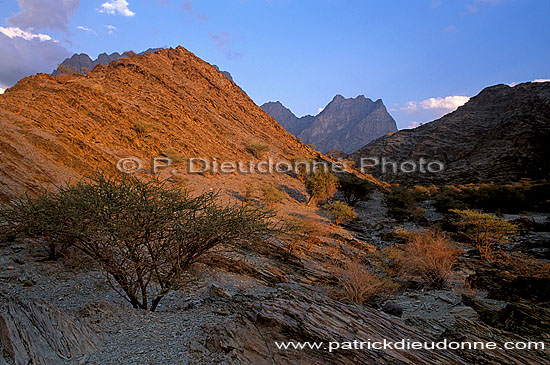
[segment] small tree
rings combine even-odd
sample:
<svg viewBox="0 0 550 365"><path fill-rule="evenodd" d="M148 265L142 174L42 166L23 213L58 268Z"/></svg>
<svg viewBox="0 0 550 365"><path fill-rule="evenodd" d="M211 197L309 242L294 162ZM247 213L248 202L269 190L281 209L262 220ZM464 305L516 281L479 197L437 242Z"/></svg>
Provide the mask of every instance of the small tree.
<svg viewBox="0 0 550 365"><path fill-rule="evenodd" d="M29 198L13 206L8 212L10 219L6 226L15 231L30 236L69 242L92 258L105 270L114 289L128 300L133 307L154 311L161 300L171 291L181 287L188 268L200 256L215 246L262 238L277 233L279 228L272 220L274 213L244 205L218 205L215 193L207 193L193 198L186 192L160 181L144 182L130 175L123 175L113 177L97 176L90 182L80 182L75 185L62 187L57 192L45 194L36 200Z"/></svg>
<svg viewBox="0 0 550 365"><path fill-rule="evenodd" d="M341 224L351 220L357 218L357 214L353 208L345 203L340 201L335 201L326 204L322 207L327 210L332 217L333 217L336 224Z"/></svg>
<svg viewBox="0 0 550 365"><path fill-rule="evenodd" d="M518 234L519 230L518 226L508 221L498 218L498 217L475 210L464 210L452 209L451 212L455 213L461 218L455 224L458 226L466 228L465 235L474 245L478 250L481 257L484 260L488 259L491 253L492 247L507 241L513 236Z"/></svg>
<svg viewBox="0 0 550 365"><path fill-rule="evenodd" d="M347 204L353 206L358 202L367 199L370 194L374 191L374 186L367 181L353 176L349 176L339 178L339 189L342 193Z"/></svg>
<svg viewBox="0 0 550 365"><path fill-rule="evenodd" d="M320 169L318 168L306 175L304 181L306 189L310 196L307 205L310 205L312 202L321 203L325 202L331 198L336 193L338 186L338 179L335 174L325 169Z"/></svg>

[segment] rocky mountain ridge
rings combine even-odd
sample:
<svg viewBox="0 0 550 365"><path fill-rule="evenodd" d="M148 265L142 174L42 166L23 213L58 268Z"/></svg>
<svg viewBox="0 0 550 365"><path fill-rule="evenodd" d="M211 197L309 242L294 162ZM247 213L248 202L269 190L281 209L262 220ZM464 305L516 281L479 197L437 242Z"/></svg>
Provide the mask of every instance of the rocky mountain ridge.
<svg viewBox="0 0 550 365"><path fill-rule="evenodd" d="M98 65L106 66L111 62L119 60L125 57L129 57L136 54L134 51L126 51L121 54L117 52L109 54L105 53L105 52L98 55L97 59L93 60L90 56L84 53L75 54L69 58L67 58L59 65L57 69L52 72L52 75L57 76L63 73L71 73L75 72L80 73L87 73L94 69ZM139 53L139 55L143 55L155 52L164 48L151 48ZM218 66L214 65L214 67L230 80L233 81L232 75L229 72L220 70Z"/></svg>
<svg viewBox="0 0 550 365"><path fill-rule="evenodd" d="M132 157L143 161L142 171L146 171L152 156L164 155L180 161L192 157L203 158L217 157L235 161L255 159L247 149L247 144L260 143L270 146L269 155L274 158L288 158L298 155L310 155L314 152L287 132L263 111L234 83L217 71L215 67L201 60L182 47L128 57L124 57L105 66L97 65L91 73L56 76L41 74L24 78L0 96L0 150L2 154L0 185L0 199L5 200L40 189L42 185L58 184L68 179L85 175L97 169L112 170L120 159Z"/></svg>
<svg viewBox="0 0 550 365"><path fill-rule="evenodd" d="M388 182L396 182L406 184L442 184L469 183L493 181L517 181L522 178L544 179L549 177L550 165L550 150L547 145L550 135L550 82L542 83L525 83L514 86L498 85L486 88L457 110L437 120L410 130L402 130L390 136L385 136L368 144L350 156L359 167L362 158L378 159L380 163L366 171ZM420 171L419 163L422 158L427 162L439 162L444 166L441 172L437 166L433 166L434 173L424 173ZM388 163L397 163L396 173L390 164L384 173L381 167L384 157ZM416 172L409 172L414 166L410 164L403 170L400 165L408 160L417 166ZM375 161L370 159L365 165L374 165Z"/></svg>

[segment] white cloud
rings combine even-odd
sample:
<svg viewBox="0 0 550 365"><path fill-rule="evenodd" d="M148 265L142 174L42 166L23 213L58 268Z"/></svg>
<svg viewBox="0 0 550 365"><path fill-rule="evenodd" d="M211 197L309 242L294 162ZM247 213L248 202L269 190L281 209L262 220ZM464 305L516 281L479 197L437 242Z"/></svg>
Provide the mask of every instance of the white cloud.
<svg viewBox="0 0 550 365"><path fill-rule="evenodd" d="M35 34L16 28L6 28L0 27L0 69L0 86L3 88L11 86L24 77L40 72L51 72L65 58L70 56L70 52L58 42L52 39L50 36L42 34Z"/></svg>
<svg viewBox="0 0 550 365"><path fill-rule="evenodd" d="M121 15L131 17L136 14L128 8L129 4L126 0L109 0L101 5L100 12L109 14L113 15L117 13Z"/></svg>
<svg viewBox="0 0 550 365"><path fill-rule="evenodd" d="M447 110L451 111L454 110L468 102L470 98L466 96L448 96L446 97L430 98L420 102L420 106L424 109L428 110L439 109Z"/></svg>
<svg viewBox="0 0 550 365"><path fill-rule="evenodd" d="M417 121L412 121L409 126L408 126L404 129L413 129L421 125L421 123Z"/></svg>
<svg viewBox="0 0 550 365"><path fill-rule="evenodd" d="M0 32L6 36L12 39L17 37L22 38L28 41L35 39L42 41L52 41L57 42L48 35L39 33L35 34L21 29L16 27L0 27Z"/></svg>
<svg viewBox="0 0 550 365"><path fill-rule="evenodd" d="M96 32L92 29L85 26L80 25L76 27L78 29L92 34L96 34Z"/></svg>
<svg viewBox="0 0 550 365"><path fill-rule="evenodd" d="M550 82L550 79L536 79L531 82L535 83Z"/></svg>
<svg viewBox="0 0 550 365"><path fill-rule="evenodd" d="M408 101L406 105L399 110L410 113L414 113L419 112L425 110L433 110L441 112L450 112L456 110L460 106L464 105L470 98L466 96L449 96L445 97L430 98L423 100L419 102L415 101Z"/></svg>
<svg viewBox="0 0 550 365"><path fill-rule="evenodd" d="M6 91L5 90L4 88L0 88L0 94L2 94Z"/></svg>
<svg viewBox="0 0 550 365"><path fill-rule="evenodd" d="M108 30L108 34L112 34L113 32L117 30L117 27L116 27L112 25L106 25L106 27Z"/></svg>
<svg viewBox="0 0 550 365"><path fill-rule="evenodd" d="M30 30L34 32L40 29L46 29L59 30L68 33L67 25L70 23L70 17L80 6L80 0L17 0L21 11L6 20L9 24L25 30Z"/></svg>

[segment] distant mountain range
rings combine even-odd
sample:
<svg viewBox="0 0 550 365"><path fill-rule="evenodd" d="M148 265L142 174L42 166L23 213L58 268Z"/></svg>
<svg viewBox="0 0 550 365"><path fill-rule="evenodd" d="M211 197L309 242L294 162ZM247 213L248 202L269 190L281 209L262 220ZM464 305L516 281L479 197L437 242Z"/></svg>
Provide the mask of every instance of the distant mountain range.
<svg viewBox="0 0 550 365"><path fill-rule="evenodd" d="M437 120L411 130L402 130L390 136L383 137L368 144L349 157L359 166L362 157L400 163L409 161L417 164L417 170L413 172L406 172L399 168L395 174L390 164L384 174L381 170L380 164L368 170L373 175L386 181L407 184L423 184L430 183L441 184L470 183L494 181L517 181L522 178L543 179L550 179L550 81L541 83L524 83L512 87L505 85L496 85L485 89L463 106ZM431 173L421 172L418 164L421 158L427 161L441 161L444 165L443 171ZM413 166L409 164L404 170L411 170ZM373 161L366 161L367 165L374 165Z"/></svg>
<svg viewBox="0 0 550 365"><path fill-rule="evenodd" d="M280 102L270 102L263 104L261 108L283 126L289 132L300 138L303 143L315 145L318 150L324 153L335 150L350 154L371 141L387 134L397 131L396 122L387 111L381 99L374 101L362 95L352 98L346 98L337 94L330 103L316 116L307 115L299 118Z"/></svg>
<svg viewBox="0 0 550 365"><path fill-rule="evenodd" d="M129 57L136 54L134 51L128 51L121 54L117 52L111 54L103 53L99 54L97 59L92 60L90 56L84 53L79 54L75 54L69 58L67 58L59 65L57 69L52 72L52 75L57 76L63 73L71 73L76 72L85 74L91 71L98 65L108 65L111 61L116 61L123 57ZM233 81L232 75L226 71L221 71L218 66L214 65L214 67L230 80ZM151 48L138 54L142 55L155 52L163 48Z"/></svg>

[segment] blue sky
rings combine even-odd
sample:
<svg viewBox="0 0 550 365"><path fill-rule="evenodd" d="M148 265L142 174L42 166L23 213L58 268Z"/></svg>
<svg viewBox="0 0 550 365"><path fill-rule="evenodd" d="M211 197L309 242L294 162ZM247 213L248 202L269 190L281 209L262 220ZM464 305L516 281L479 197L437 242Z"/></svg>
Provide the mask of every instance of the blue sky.
<svg viewBox="0 0 550 365"><path fill-rule="evenodd" d="M203 59L231 72L235 80L257 104L278 99L298 115L315 114L337 94L352 97L362 94L374 100L382 98L401 129L432 120L452 110L485 87L500 83L514 83L550 78L550 0L401 0L372 1L320 0L141 0L0 0L0 88L9 87L21 77L38 72L49 72L69 54L84 52L95 58L101 52L141 51L153 47L182 45Z"/></svg>

